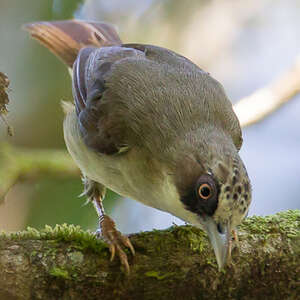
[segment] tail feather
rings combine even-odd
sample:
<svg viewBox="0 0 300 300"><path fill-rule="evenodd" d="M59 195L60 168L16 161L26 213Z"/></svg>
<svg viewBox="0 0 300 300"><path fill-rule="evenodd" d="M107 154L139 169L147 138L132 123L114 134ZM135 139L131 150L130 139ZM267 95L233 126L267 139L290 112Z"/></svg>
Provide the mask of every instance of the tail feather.
<svg viewBox="0 0 300 300"><path fill-rule="evenodd" d="M70 67L72 67L74 62L76 59L80 49L91 46L99 47L108 46L119 45L122 43L114 27L106 23L82 21L78 20L68 20L64 21L44 22L37 22L24 25L23 28L28 31L32 37L36 39Z"/></svg>

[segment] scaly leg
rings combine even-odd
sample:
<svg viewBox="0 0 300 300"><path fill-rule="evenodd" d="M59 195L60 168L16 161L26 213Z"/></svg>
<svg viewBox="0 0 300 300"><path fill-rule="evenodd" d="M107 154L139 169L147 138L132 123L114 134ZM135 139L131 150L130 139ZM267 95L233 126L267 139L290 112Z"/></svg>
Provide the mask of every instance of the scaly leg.
<svg viewBox="0 0 300 300"><path fill-rule="evenodd" d="M122 246L128 247L133 255L136 253L128 237L121 234L121 232L116 229L115 223L109 216L105 214L104 208L102 202L105 196L106 188L101 184L89 179L88 177L83 178L84 188L84 193L93 204L97 212L99 219L99 229L96 233L98 238L102 237L109 245L109 247L111 254L111 261L113 261L116 251L120 259L121 263L125 268L128 274L130 270L126 253L123 251Z"/></svg>

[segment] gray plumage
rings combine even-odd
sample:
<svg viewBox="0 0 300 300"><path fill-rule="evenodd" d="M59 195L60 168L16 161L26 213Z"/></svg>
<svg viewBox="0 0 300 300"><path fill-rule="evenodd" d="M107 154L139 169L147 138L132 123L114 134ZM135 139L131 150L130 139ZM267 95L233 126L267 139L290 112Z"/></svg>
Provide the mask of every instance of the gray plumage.
<svg viewBox="0 0 300 300"><path fill-rule="evenodd" d="M192 135L210 136L210 131L220 130L232 140L238 150L240 149L242 141L239 123L232 109L232 105L225 94L222 86L208 74L187 59L169 50L154 46L129 44L122 47L117 46L94 49L84 48L74 66L81 64L81 68L74 75L75 82L77 74L84 74L85 78L79 84L78 90L86 90L87 97L86 106L81 112L80 121L82 134L87 144L97 151L105 153L112 152L110 146L115 151L125 145L129 148L136 147L141 147L153 154L162 154L179 144L179 140L186 140ZM86 109L93 113L82 113ZM75 89L75 103L78 94ZM83 55L88 51L90 55ZM95 130L86 130L91 128Z"/></svg>

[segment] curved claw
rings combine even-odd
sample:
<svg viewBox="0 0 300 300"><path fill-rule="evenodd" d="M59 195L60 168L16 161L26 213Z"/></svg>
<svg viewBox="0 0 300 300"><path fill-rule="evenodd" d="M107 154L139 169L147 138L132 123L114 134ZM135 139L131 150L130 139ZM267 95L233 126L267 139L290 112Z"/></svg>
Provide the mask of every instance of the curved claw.
<svg viewBox="0 0 300 300"><path fill-rule="evenodd" d="M129 248L133 256L135 255L135 251L134 248L129 239L127 236L120 236L122 237L122 241L125 246Z"/></svg>
<svg viewBox="0 0 300 300"><path fill-rule="evenodd" d="M109 247L109 249L111 253L110 261L112 262L115 256L116 251L118 255L121 263L125 268L127 274L131 273L130 272L130 269L127 256L126 254L119 245L120 244L110 244Z"/></svg>
<svg viewBox="0 0 300 300"><path fill-rule="evenodd" d="M127 274L131 273L130 272L130 269L128 261L127 256L123 250L118 246L117 245L117 250L119 258L121 263L125 268Z"/></svg>
<svg viewBox="0 0 300 300"><path fill-rule="evenodd" d="M125 252L123 251L122 246L128 247L133 255L135 255L135 251L133 246L127 236L123 236L121 232L120 232L116 229L114 221L106 215L101 218L100 226L101 228L101 236L109 245L109 250L111 254L110 261L114 261L112 260L114 259L116 252L119 257L121 263L124 267L126 271L127 275L128 274L130 273L130 269L127 256ZM98 230L95 236L100 237L99 232Z"/></svg>
<svg viewBox="0 0 300 300"><path fill-rule="evenodd" d="M115 245L111 244L109 246L109 250L111 254L110 261L112 262L115 256Z"/></svg>

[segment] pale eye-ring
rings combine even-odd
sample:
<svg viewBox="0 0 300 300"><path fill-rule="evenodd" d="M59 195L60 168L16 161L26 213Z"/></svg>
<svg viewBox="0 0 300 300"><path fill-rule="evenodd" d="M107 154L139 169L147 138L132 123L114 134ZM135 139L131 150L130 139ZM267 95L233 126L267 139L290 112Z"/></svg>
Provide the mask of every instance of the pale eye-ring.
<svg viewBox="0 0 300 300"><path fill-rule="evenodd" d="M205 200L209 199L212 195L213 194L212 189L213 188L209 185L210 184L204 183L200 185L198 189L198 193L201 198Z"/></svg>

